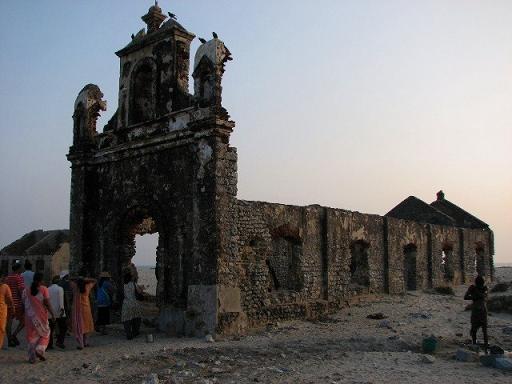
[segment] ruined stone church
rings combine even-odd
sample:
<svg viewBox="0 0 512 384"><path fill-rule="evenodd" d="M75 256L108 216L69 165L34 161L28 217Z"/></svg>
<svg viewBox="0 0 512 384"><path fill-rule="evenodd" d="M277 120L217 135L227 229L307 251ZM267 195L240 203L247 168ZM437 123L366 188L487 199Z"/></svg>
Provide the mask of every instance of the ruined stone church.
<svg viewBox="0 0 512 384"><path fill-rule="evenodd" d="M200 44L192 62L193 94L189 93L190 45L195 36L178 23L174 17L167 18L156 3L142 18L147 25L123 48L116 53L120 60L118 108L102 132L98 132L96 122L100 112L107 109L99 86L88 84L79 94L74 105L73 143L67 156L72 165L70 235L71 268L73 273L96 276L102 271L109 271L120 284L123 267L128 264L135 253L136 234L159 233L156 253L157 296L160 329L174 327L178 333L189 335L218 334L239 334L270 321L314 317L337 310L357 295L380 293L394 294L471 281L477 272L493 278L493 234L488 225L447 200L441 191L431 205L411 196L384 216L373 215L314 205L304 207L262 202L245 201L237 198L237 152L229 143L235 124L222 104L222 77L232 53L217 36Z"/></svg>

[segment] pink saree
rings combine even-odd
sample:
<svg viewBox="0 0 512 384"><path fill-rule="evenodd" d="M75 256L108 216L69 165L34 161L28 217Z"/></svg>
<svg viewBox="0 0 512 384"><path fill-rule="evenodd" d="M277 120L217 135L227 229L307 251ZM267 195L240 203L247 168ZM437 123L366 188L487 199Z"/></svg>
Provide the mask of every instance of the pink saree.
<svg viewBox="0 0 512 384"><path fill-rule="evenodd" d="M36 355L44 357L44 354L49 342L50 334L50 330L48 320L48 313L43 303L44 298L49 299L49 294L48 289L40 285L38 294L34 297L30 291L30 287L26 288L22 296L25 309L25 319L26 337L28 345L29 361L35 361Z"/></svg>

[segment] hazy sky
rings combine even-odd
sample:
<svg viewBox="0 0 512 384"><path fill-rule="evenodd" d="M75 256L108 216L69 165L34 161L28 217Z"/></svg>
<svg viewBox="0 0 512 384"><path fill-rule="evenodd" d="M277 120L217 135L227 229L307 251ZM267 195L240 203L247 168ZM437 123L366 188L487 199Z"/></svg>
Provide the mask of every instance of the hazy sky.
<svg viewBox="0 0 512 384"><path fill-rule="evenodd" d="M496 262L512 262L512 96L512 1L401 0L312 0L256 0L160 0L163 10L175 13L182 24L199 37L211 38L211 31L216 31L232 52L235 61L228 63L224 84L224 104L237 124L231 139L239 154L239 198L304 205L313 203L383 215L410 194L431 203L439 189L444 189L447 198L490 224L496 235ZM92 0L84 1L0 1L0 248L32 229L68 228L70 171L65 156L72 141L72 106L79 91L86 83L98 83L110 105L98 126L103 126L116 109L119 63L113 52L128 44L131 35L144 26L140 18L152 3L148 0ZM193 53L199 44L194 40Z"/></svg>

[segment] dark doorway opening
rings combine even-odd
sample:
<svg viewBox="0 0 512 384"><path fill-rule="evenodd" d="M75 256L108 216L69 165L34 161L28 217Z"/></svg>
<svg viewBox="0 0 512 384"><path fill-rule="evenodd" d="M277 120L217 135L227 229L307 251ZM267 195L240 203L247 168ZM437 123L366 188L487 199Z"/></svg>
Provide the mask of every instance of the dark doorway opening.
<svg viewBox="0 0 512 384"><path fill-rule="evenodd" d="M368 255L369 251L370 244L363 240L353 241L350 247L351 255L350 271L351 275L351 284L366 287L370 287L370 276Z"/></svg>
<svg viewBox="0 0 512 384"><path fill-rule="evenodd" d="M404 279L406 290L417 290L417 249L416 245L412 244L408 244L408 245L404 247Z"/></svg>
<svg viewBox="0 0 512 384"><path fill-rule="evenodd" d="M274 237L272 240L272 253L266 261L272 285L269 290L280 290L299 291L304 287L301 258L302 252L302 246L301 242L294 238L288 237Z"/></svg>
<svg viewBox="0 0 512 384"><path fill-rule="evenodd" d="M454 270L453 247L449 245L445 245L442 250L441 261L441 270L443 278L446 282L453 282L454 276Z"/></svg>
<svg viewBox="0 0 512 384"><path fill-rule="evenodd" d="M160 273L163 261L159 254L159 250L163 243L163 239L158 230L157 222L146 209L139 207L134 207L127 214L121 227L121 234L119 246L119 258L117 263L113 266L112 270L117 270L117 284L120 297L124 296L124 288L123 277L128 273L136 273L137 277L137 285L142 286L145 292L144 299L140 304L143 310L143 319L154 319L158 317L159 313L159 308L164 299L163 294L164 290L162 286L164 283L163 275Z"/></svg>

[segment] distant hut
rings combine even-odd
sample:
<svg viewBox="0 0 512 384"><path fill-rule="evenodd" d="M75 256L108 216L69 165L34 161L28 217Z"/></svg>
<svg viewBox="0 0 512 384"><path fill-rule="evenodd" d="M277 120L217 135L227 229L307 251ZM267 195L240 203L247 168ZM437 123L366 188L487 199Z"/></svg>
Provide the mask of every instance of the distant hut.
<svg viewBox="0 0 512 384"><path fill-rule="evenodd" d="M27 259L31 262L33 271L43 273L45 282L49 283L53 275L57 275L62 271L69 270L70 253L69 246L69 230L36 230L26 234L17 240L0 250L0 271L3 273L11 272L13 264L17 261L23 264Z"/></svg>

